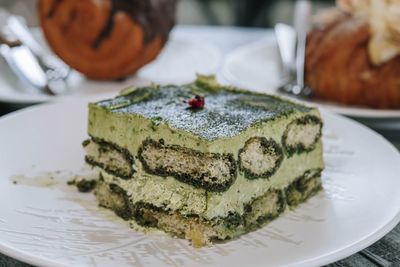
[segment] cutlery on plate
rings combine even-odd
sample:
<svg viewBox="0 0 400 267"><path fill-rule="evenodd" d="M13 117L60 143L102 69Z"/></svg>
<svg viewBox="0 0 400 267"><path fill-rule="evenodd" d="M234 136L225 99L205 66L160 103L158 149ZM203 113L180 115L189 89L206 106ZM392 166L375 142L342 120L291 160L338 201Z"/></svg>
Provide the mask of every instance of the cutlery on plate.
<svg viewBox="0 0 400 267"><path fill-rule="evenodd" d="M9 14L6 25L9 30L18 38L23 45L30 49L33 54L36 58L40 66L44 72L46 76L47 80L47 87L48 91L55 95L60 94L66 93L69 89L68 83L68 79L71 69L63 62L59 59L45 51L41 44L36 41L26 24L23 18L13 15Z"/></svg>
<svg viewBox="0 0 400 267"><path fill-rule="evenodd" d="M293 34L288 25L283 26L278 24L275 30L284 68L286 72L293 74L288 76L288 82L279 87L278 91L298 96L309 97L312 93L311 89L306 86L304 82L305 74L305 53L307 34L311 25L311 17L312 5L309 0L300 0L295 3L294 28L296 37L295 56L293 61L293 54L290 50L294 51L293 45L289 42L293 42ZM286 42L290 44L283 44Z"/></svg>
<svg viewBox="0 0 400 267"><path fill-rule="evenodd" d="M20 43L18 40L5 33L4 27L0 32L0 54L4 59L7 63L15 75L21 80L45 93L51 94L47 87L47 80L46 76L44 72L41 68L36 58L28 48Z"/></svg>
<svg viewBox="0 0 400 267"><path fill-rule="evenodd" d="M282 70L281 79L285 81L289 80L293 80L295 77L295 61L296 39L296 33L295 29L291 26L283 23L279 23L274 26L275 35L279 50L282 66Z"/></svg>

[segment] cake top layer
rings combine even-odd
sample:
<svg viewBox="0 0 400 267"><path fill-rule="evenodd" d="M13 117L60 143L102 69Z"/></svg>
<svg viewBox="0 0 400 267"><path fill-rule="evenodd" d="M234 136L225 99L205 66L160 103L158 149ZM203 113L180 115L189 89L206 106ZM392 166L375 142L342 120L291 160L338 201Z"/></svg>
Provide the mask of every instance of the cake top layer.
<svg viewBox="0 0 400 267"><path fill-rule="evenodd" d="M140 115L151 120L156 124L163 122L168 124L172 128L187 131L206 140L214 140L220 138L227 138L235 136L258 123L276 119L283 116L287 116L296 111L309 112L312 108L284 100L279 97L242 90L218 84L213 77L205 76L199 76L195 83L179 86L172 85L160 86L154 86L126 89L116 98L98 102L94 105L104 108L113 113L128 115ZM196 95L205 96L205 106L200 109L192 109L188 104L188 100Z"/></svg>

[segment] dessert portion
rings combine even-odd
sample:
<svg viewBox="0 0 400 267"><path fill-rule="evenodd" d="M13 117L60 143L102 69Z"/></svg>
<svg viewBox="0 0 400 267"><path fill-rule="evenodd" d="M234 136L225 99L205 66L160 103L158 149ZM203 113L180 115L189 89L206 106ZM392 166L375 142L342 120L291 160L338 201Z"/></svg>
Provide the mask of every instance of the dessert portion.
<svg viewBox="0 0 400 267"><path fill-rule="evenodd" d="M72 67L90 78L97 79L115 79L122 78L137 71L140 67L151 61L157 56L167 40L169 33L175 23L175 10L176 0L158 0L154 1L142 0L133 1L127 0L86 0L76 1L70 0L66 1L58 0L40 0L38 8L41 25L45 36L50 46L59 57Z"/></svg>
<svg viewBox="0 0 400 267"><path fill-rule="evenodd" d="M346 104L365 106L376 108L386 108L395 109L400 108L400 7L400 1L386 0L338 0L337 8L324 11L317 15L317 25L310 33L307 41L306 62L306 83L311 87L316 98L324 99Z"/></svg>
<svg viewBox="0 0 400 267"><path fill-rule="evenodd" d="M99 176L94 192L100 205L111 209L122 218L129 221L134 229L144 230L159 229L169 234L191 240L193 246L197 247L209 244L213 241L230 239L258 228L317 193L322 187L320 177L323 166L321 132L323 124L318 110L272 96L219 85L213 77L199 76L194 83L180 86L170 85L126 89L116 98L89 104L88 140L83 142L86 153L86 162L98 170Z"/></svg>

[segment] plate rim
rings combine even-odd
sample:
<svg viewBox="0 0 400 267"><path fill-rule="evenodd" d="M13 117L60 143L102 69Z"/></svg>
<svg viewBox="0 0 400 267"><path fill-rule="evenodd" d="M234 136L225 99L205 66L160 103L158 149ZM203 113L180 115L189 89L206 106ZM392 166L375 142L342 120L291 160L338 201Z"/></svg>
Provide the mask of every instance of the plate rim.
<svg viewBox="0 0 400 267"><path fill-rule="evenodd" d="M342 259L352 255L364 249L379 240L392 230L400 221L400 206L395 214L376 231L345 247L340 248L332 252L285 266L318 266L328 264ZM6 244L2 241L0 241L0 252L7 256L29 264L44 266L67 266L65 264L40 256L27 252ZM366 131L382 142L389 149L400 159L400 151L380 134L376 132L364 125L354 120L332 112L324 108L319 108L323 117L329 117L335 120L342 120ZM56 106L73 104L86 105L87 103L87 99L76 98L75 101L67 102L48 102L32 106L15 111L0 117L0 125L6 121L11 120L15 117L22 116L38 110Z"/></svg>
<svg viewBox="0 0 400 267"><path fill-rule="evenodd" d="M289 265L287 266L305 267L310 266L320 266L332 263L340 260L355 254L370 246L382 238L397 226L400 222L400 206L397 212L397 214L393 214L392 219L385 223L381 228L355 243L346 247L339 249L334 252L323 255L310 260L306 260L295 264ZM380 134L361 123L350 118L344 116L340 114L335 113L328 109L323 107L318 107L323 117L326 116L330 116L333 118L337 118L342 119L347 122L358 126L369 132L376 137L373 137L379 139L395 154L397 154L400 163L400 151L390 142Z"/></svg>

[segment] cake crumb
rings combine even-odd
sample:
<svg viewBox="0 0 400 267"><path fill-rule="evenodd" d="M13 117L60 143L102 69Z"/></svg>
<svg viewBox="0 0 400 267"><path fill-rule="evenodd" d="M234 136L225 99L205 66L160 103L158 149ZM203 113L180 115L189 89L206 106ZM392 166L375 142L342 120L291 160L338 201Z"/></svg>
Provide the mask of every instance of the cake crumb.
<svg viewBox="0 0 400 267"><path fill-rule="evenodd" d="M79 192L85 193L90 192L96 187L97 181L94 179L87 179L77 176L76 176L72 179L67 181L67 185L75 185L77 188Z"/></svg>

